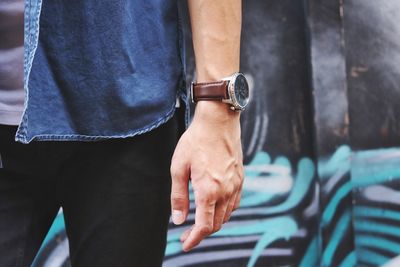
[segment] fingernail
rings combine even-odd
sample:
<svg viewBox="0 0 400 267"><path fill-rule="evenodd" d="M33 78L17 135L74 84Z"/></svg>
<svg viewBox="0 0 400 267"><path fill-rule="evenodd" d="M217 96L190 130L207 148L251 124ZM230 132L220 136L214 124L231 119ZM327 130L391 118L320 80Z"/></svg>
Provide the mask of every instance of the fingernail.
<svg viewBox="0 0 400 267"><path fill-rule="evenodd" d="M179 210L173 210L172 215L172 219L174 224L179 224L183 223L183 212Z"/></svg>

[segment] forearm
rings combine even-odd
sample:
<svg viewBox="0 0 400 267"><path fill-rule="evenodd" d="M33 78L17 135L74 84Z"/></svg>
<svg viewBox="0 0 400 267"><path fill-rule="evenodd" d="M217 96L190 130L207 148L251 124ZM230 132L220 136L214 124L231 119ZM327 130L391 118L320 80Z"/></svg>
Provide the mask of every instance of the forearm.
<svg viewBox="0 0 400 267"><path fill-rule="evenodd" d="M197 82L202 82L215 81L239 71L240 57L240 42L241 32L242 14L241 0L189 0L189 10L191 21L193 43L195 55L196 69L196 78ZM239 113L230 111L225 103L210 101L199 101L196 107L196 114L201 113L202 116L212 113L215 118L215 112L220 113L229 117L239 117Z"/></svg>
<svg viewBox="0 0 400 267"><path fill-rule="evenodd" d="M196 102L195 115L190 125L180 139L175 150L171 163L172 186L171 191L171 202L173 221L177 224L184 223L189 213L189 196L188 185L190 180L192 185L195 199L195 224L181 235L182 248L185 252L191 249L207 236L221 229L223 223L228 221L233 210L239 207L243 182L243 157L240 134L240 112L233 111L228 104L218 101L201 100ZM239 71L241 19L241 0L189 0L189 8L191 19L197 73L196 82L202 82L217 81Z"/></svg>

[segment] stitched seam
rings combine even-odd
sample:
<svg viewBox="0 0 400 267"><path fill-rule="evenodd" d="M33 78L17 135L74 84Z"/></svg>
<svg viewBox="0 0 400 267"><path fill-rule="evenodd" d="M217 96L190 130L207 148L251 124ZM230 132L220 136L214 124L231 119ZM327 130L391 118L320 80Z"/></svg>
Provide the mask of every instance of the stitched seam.
<svg viewBox="0 0 400 267"><path fill-rule="evenodd" d="M174 115L175 109L176 100L174 100L172 107L166 114L154 122L150 124L125 135L92 135L70 134L65 134L61 135L53 134L47 134L35 135L28 139L27 138L17 139L23 143L28 143L34 140L53 141L57 141L61 140L66 141L93 141L109 139L116 138L125 138L130 137L144 133L150 131L155 128L166 122Z"/></svg>
<svg viewBox="0 0 400 267"><path fill-rule="evenodd" d="M26 0L26 4L29 8L25 8L24 19L27 23L24 29L24 36L27 35L29 40L24 39L24 43L27 42L28 50L27 54L24 53L24 86L25 94L24 109L21 122L18 127L17 132L15 138L15 142L20 140L26 142L27 137L28 121L28 112L27 112L29 97L29 89L28 85L29 79L30 74L33 63L34 56L37 48L39 37L40 24L39 23L42 4L42 0L38 0L33 20L33 24L31 19L32 4L32 0Z"/></svg>

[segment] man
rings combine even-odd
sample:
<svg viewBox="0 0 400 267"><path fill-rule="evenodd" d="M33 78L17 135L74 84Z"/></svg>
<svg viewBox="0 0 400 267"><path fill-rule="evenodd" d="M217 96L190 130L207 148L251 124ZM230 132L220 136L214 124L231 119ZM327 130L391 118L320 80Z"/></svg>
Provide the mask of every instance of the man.
<svg viewBox="0 0 400 267"><path fill-rule="evenodd" d="M26 266L30 265L59 208L63 208L72 266L161 266L165 248L168 222L171 214L174 224L182 224L186 219L189 209L188 183L191 179L196 201L195 224L181 235L182 250L189 251L205 238L220 229L239 205L243 180L242 152L240 138L240 112L248 101L248 88L243 75L238 74L241 24L241 0L188 0L196 62L196 81L191 92L196 104L195 114L190 125L181 136L179 130L181 105L185 107L185 125L188 125L188 106L186 92L183 44L176 0L112 0L108 1L76 0L38 1L26 1L25 10L25 44L24 67L25 107L21 106L21 84L1 68L0 105L8 107L0 113L0 152L2 164L0 171L0 266ZM1 2L1 13L7 13L20 26L22 14L22 0ZM19 32L10 30L1 34L17 36ZM11 93L18 99L13 102L8 99ZM20 59L13 57L15 64L21 66ZM21 45L21 36L18 40L14 45ZM3 19L1 28L8 27Z"/></svg>

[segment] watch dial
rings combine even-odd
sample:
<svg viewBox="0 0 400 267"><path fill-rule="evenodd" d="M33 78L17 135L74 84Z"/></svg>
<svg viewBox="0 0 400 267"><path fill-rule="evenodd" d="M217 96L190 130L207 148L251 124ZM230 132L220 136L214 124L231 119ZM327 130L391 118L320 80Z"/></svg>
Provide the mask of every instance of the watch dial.
<svg viewBox="0 0 400 267"><path fill-rule="evenodd" d="M244 75L243 74L239 74L236 79L235 82L235 86L234 90L235 94L235 97L238 103L241 107L245 107L249 99L249 89L247 81Z"/></svg>

